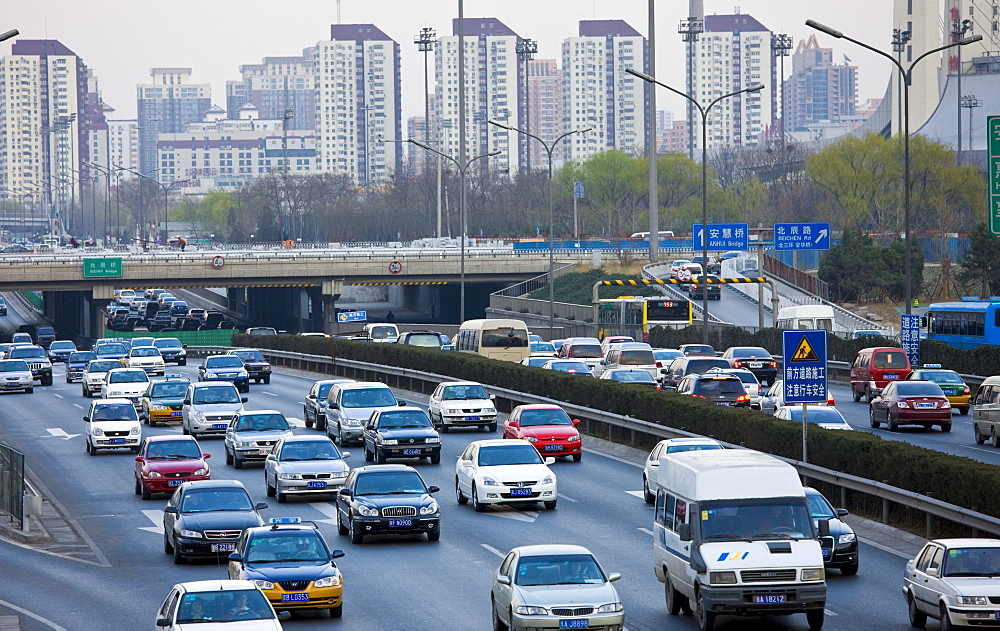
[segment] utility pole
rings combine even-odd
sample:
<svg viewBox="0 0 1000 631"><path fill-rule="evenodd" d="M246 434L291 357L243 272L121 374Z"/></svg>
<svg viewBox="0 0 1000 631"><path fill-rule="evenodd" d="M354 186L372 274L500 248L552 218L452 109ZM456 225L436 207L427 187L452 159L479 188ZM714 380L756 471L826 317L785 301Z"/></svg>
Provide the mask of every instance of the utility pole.
<svg viewBox="0 0 1000 631"><path fill-rule="evenodd" d="M537 51L537 42L527 38L516 42L515 51L517 55L524 63L524 123L526 131L530 131L529 77L528 68L528 62L532 60ZM525 151L521 153L524 157L521 168L522 172L526 172L530 171L531 158L530 157L530 149L527 142L522 143L518 137L518 142L523 144Z"/></svg>
<svg viewBox="0 0 1000 631"><path fill-rule="evenodd" d="M294 223L291 213L291 206L289 198L288 181L288 173L289 169L287 141L287 131L289 122L294 116L294 108L289 106L285 108L283 115L283 163L282 176L283 182L282 186L284 194L286 208L288 212L288 231L284 229L285 223L280 205L281 196L279 194L279 218L282 218L282 229L284 240L291 239L291 228Z"/></svg>
<svg viewBox="0 0 1000 631"><path fill-rule="evenodd" d="M686 50L687 64L685 93L690 94L695 94L695 45L700 34L704 31L703 10L702 0L689 0L689 17L681 21L678 30L686 44ZM694 106L690 101L687 106L688 142L688 158L694 160L695 131L694 127L695 119Z"/></svg>
<svg viewBox="0 0 1000 631"><path fill-rule="evenodd" d="M793 43L791 37L786 34L772 34L771 41L771 48L775 55L779 57L780 63L780 73L778 83L780 87L780 134L781 142L780 147L784 149L786 142L786 120L784 90L784 59L788 55Z"/></svg>

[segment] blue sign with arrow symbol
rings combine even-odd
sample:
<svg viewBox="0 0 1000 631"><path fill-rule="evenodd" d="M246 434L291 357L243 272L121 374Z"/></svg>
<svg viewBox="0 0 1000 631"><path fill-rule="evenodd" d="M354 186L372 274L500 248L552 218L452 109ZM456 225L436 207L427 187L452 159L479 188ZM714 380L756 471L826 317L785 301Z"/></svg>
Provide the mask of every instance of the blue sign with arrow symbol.
<svg viewBox="0 0 1000 631"><path fill-rule="evenodd" d="M830 223L779 223L774 225L774 244L775 250L830 250Z"/></svg>

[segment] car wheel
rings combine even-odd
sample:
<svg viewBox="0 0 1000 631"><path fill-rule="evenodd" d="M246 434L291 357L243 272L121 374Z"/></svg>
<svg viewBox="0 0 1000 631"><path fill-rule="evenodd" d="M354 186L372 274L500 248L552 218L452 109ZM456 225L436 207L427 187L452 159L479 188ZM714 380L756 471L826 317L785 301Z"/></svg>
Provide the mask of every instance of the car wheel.
<svg viewBox="0 0 1000 631"><path fill-rule="evenodd" d="M939 607L939 613L940 631L953 631L954 626L951 621L945 604L941 604Z"/></svg>
<svg viewBox="0 0 1000 631"><path fill-rule="evenodd" d="M364 449L365 461L370 462L374 461L374 455L368 450L367 443L365 443Z"/></svg>
<svg viewBox="0 0 1000 631"><path fill-rule="evenodd" d="M96 456L97 454L97 450L95 446L89 441L87 441L86 444L87 452L92 456Z"/></svg>
<svg viewBox="0 0 1000 631"><path fill-rule="evenodd" d="M488 425L488 431L494 433L497 431L497 423L495 422Z"/></svg>
<svg viewBox="0 0 1000 631"><path fill-rule="evenodd" d="M643 495L645 503L649 504L653 504L655 500L655 495L650 492L648 485L648 481L645 475L643 477Z"/></svg>
<svg viewBox="0 0 1000 631"><path fill-rule="evenodd" d="M148 488L144 484L139 483L141 490L141 498L144 500L152 500L152 494Z"/></svg>
<svg viewBox="0 0 1000 631"><path fill-rule="evenodd" d="M233 456L228 449L225 449L225 461L227 465L233 465L234 461ZM187 433L186 430L185 433Z"/></svg>
<svg viewBox="0 0 1000 631"><path fill-rule="evenodd" d="M981 445L985 443L986 439L980 432L978 424L974 423L974 437L976 444Z"/></svg>
<svg viewBox="0 0 1000 631"><path fill-rule="evenodd" d="M321 419L317 413L315 421L315 425L318 430L322 431L326 429L327 423L325 416Z"/></svg>
<svg viewBox="0 0 1000 631"><path fill-rule="evenodd" d="M183 564L187 561L186 560L181 553L179 544L177 542L173 542L172 548L173 554L173 562L178 565Z"/></svg>
<svg viewBox="0 0 1000 631"><path fill-rule="evenodd" d="M991 432L991 443L994 448L1000 448L1000 436L997 435L995 427Z"/></svg>
<svg viewBox="0 0 1000 631"><path fill-rule="evenodd" d="M857 574L859 570L859 560L857 557L854 562L850 564L840 567L842 575L849 576L853 576Z"/></svg>
<svg viewBox="0 0 1000 631"><path fill-rule="evenodd" d="M491 596L491 602L492 624L493 631L509 631L508 625L502 622L496 609L495 602Z"/></svg>
<svg viewBox="0 0 1000 631"><path fill-rule="evenodd" d="M137 478L135 478L135 485L134 492L136 495L140 495L142 491L142 486L140 480Z"/></svg>
<svg viewBox="0 0 1000 631"><path fill-rule="evenodd" d="M41 385L46 386L52 386L53 384L53 379L51 375L49 376L43 380Z"/></svg>
<svg viewBox="0 0 1000 631"><path fill-rule="evenodd" d="M307 428L313 428L313 420L309 416L306 408L303 408L303 413L304 423Z"/></svg>
<svg viewBox="0 0 1000 631"><path fill-rule="evenodd" d="M821 608L817 609L811 609L806 611L807 622L809 626L810 630L817 631L823 628L825 614L825 609Z"/></svg>
<svg viewBox="0 0 1000 631"><path fill-rule="evenodd" d="M355 529L355 520L351 519L349 523L349 533L352 544L363 544L363 535Z"/></svg>
<svg viewBox="0 0 1000 631"><path fill-rule="evenodd" d="M716 614L706 610L704 600L699 593L696 594L696 609L695 613L700 631L713 631L715 626Z"/></svg>
<svg viewBox="0 0 1000 631"><path fill-rule="evenodd" d="M681 611L686 600L684 596L672 586L666 571L664 568L665 581L664 586L666 607L670 615L678 615Z"/></svg>
<svg viewBox="0 0 1000 631"><path fill-rule="evenodd" d="M952 423L950 422L945 422L947 423L942 423L940 426L941 431L946 433L951 431L952 427Z"/></svg>
<svg viewBox="0 0 1000 631"><path fill-rule="evenodd" d="M925 628L927 621L927 615L919 610L916 605L915 601L912 596L908 592L907 596L908 614L910 623L912 627L920 629Z"/></svg>
<svg viewBox="0 0 1000 631"><path fill-rule="evenodd" d="M464 505L468 504L469 498L466 497L461 490L460 487L458 478L456 476L455 487L457 504Z"/></svg>
<svg viewBox="0 0 1000 631"><path fill-rule="evenodd" d="M169 536L166 534L164 534L163 541L164 554L172 554L174 549L173 545L171 544Z"/></svg>
<svg viewBox="0 0 1000 631"><path fill-rule="evenodd" d="M544 505L547 510L552 510L556 509L557 505L557 500L552 500L554 501L548 501L544 502Z"/></svg>
<svg viewBox="0 0 1000 631"><path fill-rule="evenodd" d="M138 454L140 450L140 447L138 446L134 446L136 447L131 447L130 450L132 454Z"/></svg>
<svg viewBox="0 0 1000 631"><path fill-rule="evenodd" d="M429 459L430 459L431 464L439 464L441 460L441 456L439 452L435 454L431 455Z"/></svg>
<svg viewBox="0 0 1000 631"><path fill-rule="evenodd" d="M272 486L267 480L266 474L265 477L266 497L275 497L276 490L274 486Z"/></svg>
<svg viewBox="0 0 1000 631"><path fill-rule="evenodd" d="M427 532L428 537L428 541L435 542L440 540L441 533L440 532L440 527L436 530Z"/></svg>
<svg viewBox="0 0 1000 631"><path fill-rule="evenodd" d="M182 422L182 434L185 435L191 435L191 434L187 426L184 426Z"/></svg>
<svg viewBox="0 0 1000 631"><path fill-rule="evenodd" d="M244 460L240 458L234 454L233 457L233 465L235 469L243 469L244 464Z"/></svg>
<svg viewBox="0 0 1000 631"><path fill-rule="evenodd" d="M891 413L887 413L887 419L888 427L890 432L897 432L899 428L899 424L892 419Z"/></svg>
<svg viewBox="0 0 1000 631"><path fill-rule="evenodd" d="M476 512L484 512L486 509L486 504L484 504L479 501L477 489L475 484L473 484L471 490L471 499L473 507Z"/></svg>
<svg viewBox="0 0 1000 631"><path fill-rule="evenodd" d="M265 378L264 376L264 382L265 384L269 384L270 382L270 376L266 376Z"/></svg>
<svg viewBox="0 0 1000 631"><path fill-rule="evenodd" d="M378 464L386 464L386 456L381 449L376 448L375 453L375 462Z"/></svg>
<svg viewBox="0 0 1000 631"><path fill-rule="evenodd" d="M287 494L276 490L276 498L279 504L280 503L286 503L287 501Z"/></svg>
<svg viewBox="0 0 1000 631"><path fill-rule="evenodd" d="M349 534L349 529L345 526L343 524L341 520L339 511L338 509L337 522L338 530L338 534L342 536Z"/></svg>
<svg viewBox="0 0 1000 631"><path fill-rule="evenodd" d="M881 424L875 417L874 408L871 406L869 406L869 410L870 426L873 428L879 428Z"/></svg>
<svg viewBox="0 0 1000 631"><path fill-rule="evenodd" d="M582 459L582 454L573 454L571 459L575 462L580 462Z"/></svg>
<svg viewBox="0 0 1000 631"><path fill-rule="evenodd" d="M29 387L25 389L25 393L30 394L34 393L33 392L33 387Z"/></svg>
<svg viewBox="0 0 1000 631"><path fill-rule="evenodd" d="M182 360L179 360L177 363L178 366L186 366L186 359Z"/></svg>
<svg viewBox="0 0 1000 631"><path fill-rule="evenodd" d="M86 398L90 398L89 392L87 388L83 385L81 388L81 394Z"/></svg>
<svg viewBox="0 0 1000 631"><path fill-rule="evenodd" d="M335 607L329 609L331 619L332 618L341 618L343 613L343 602L341 604Z"/></svg>

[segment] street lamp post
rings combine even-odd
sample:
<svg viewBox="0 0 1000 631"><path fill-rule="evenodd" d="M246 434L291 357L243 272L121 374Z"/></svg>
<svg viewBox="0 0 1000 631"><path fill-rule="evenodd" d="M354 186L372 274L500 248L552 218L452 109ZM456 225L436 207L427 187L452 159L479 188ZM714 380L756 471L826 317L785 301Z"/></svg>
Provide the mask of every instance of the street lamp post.
<svg viewBox="0 0 1000 631"><path fill-rule="evenodd" d="M780 62L779 77L780 94L781 100L779 104L781 121L780 128L781 148L784 149L786 138L786 119L785 106L784 83L784 60L793 46L792 38L786 34L772 34L771 39L771 47L774 52L779 58Z"/></svg>
<svg viewBox="0 0 1000 631"><path fill-rule="evenodd" d="M549 335L552 340L554 336L554 209L553 186L553 153L558 143L563 139L573 134L590 132L592 128L587 128L568 131L549 143L532 133L491 120L488 123L506 130L523 134L540 142L547 154L548 166L548 175L549 247L548 285L549 289Z"/></svg>
<svg viewBox="0 0 1000 631"><path fill-rule="evenodd" d="M142 180L148 180L159 185L158 181L132 169L118 165L113 165L118 169L130 172L141 178L139 182L139 212L138 229L142 230L145 219L144 210L144 205ZM139 237L144 250L146 247L146 239L140 232ZM160 170L158 167L150 172L155 172Z"/></svg>
<svg viewBox="0 0 1000 631"><path fill-rule="evenodd" d="M963 95L961 99L961 107L968 109L969 117L968 133L969 139L968 149L970 152L970 156L973 148L973 135L972 122L973 110L974 108L983 106L983 101L979 99L974 95Z"/></svg>
<svg viewBox="0 0 1000 631"><path fill-rule="evenodd" d="M707 280L708 246L707 189L707 132L708 116L713 106L726 99L740 94L761 91L764 86L760 84L717 97L705 107L695 98L661 82L652 77L639 72L631 68L626 68L626 72L646 81L660 86L676 94L685 98L695 106L701 115L702 185L702 262L706 266L703 272L703 281ZM707 287L702 287L703 308L702 338L704 344L708 344L708 294Z"/></svg>
<svg viewBox="0 0 1000 631"><path fill-rule="evenodd" d="M845 35L841 32L810 19L805 21L806 25L838 39L845 39L890 60L898 69L903 79L904 173L904 232L905 236L904 263L905 282L904 287L905 312L908 316L912 311L912 266L910 218L911 210L911 190L909 136L909 92L913 68L923 59L930 55L953 47L966 45L982 40L982 36L977 34L949 44L932 49L922 54L905 67L891 55L885 52Z"/></svg>
<svg viewBox="0 0 1000 631"><path fill-rule="evenodd" d="M528 62L532 60L538 49L537 41L526 38L515 43L515 51L518 58L524 62L524 117L526 130L530 131L529 86L530 84L529 79ZM530 149L525 145L524 160L521 168L522 172L529 172L531 167Z"/></svg>

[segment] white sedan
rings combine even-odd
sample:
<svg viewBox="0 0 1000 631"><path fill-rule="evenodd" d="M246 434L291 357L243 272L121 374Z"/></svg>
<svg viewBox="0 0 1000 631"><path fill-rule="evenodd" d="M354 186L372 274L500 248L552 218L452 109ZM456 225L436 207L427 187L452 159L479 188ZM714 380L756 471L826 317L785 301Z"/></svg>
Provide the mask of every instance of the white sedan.
<svg viewBox="0 0 1000 631"><path fill-rule="evenodd" d="M475 510L482 513L489 504L509 503L543 502L547 509L555 509L557 504L556 475L547 467L556 460L551 457L543 459L533 445L525 440L508 439L504 440L484 440L472 442L458 459L456 465L456 496L459 504L467 504L471 498Z"/></svg>
<svg viewBox="0 0 1000 631"><path fill-rule="evenodd" d="M661 440L652 449L646 460L643 473L643 491L645 503L652 504L655 500L656 489L651 489L648 481L654 478L653 472L659 467L659 459L666 454L700 450L724 449L722 443L713 439L697 437L699 438L677 438Z"/></svg>
<svg viewBox="0 0 1000 631"><path fill-rule="evenodd" d="M1000 539L966 538L962 539L940 539L927 542L918 555L907 563L904 571L902 593L907 602L910 622L914 628L924 628L928 618L939 619L942 631L975 625L992 626L996 624L1000 589Z"/></svg>
<svg viewBox="0 0 1000 631"><path fill-rule="evenodd" d="M807 419L809 423L817 425L825 429L842 430L854 430L840 412L834 407L810 404L806 406L807 410ZM786 406L777 409L774 414L776 418L798 422L802 422L802 405Z"/></svg>

